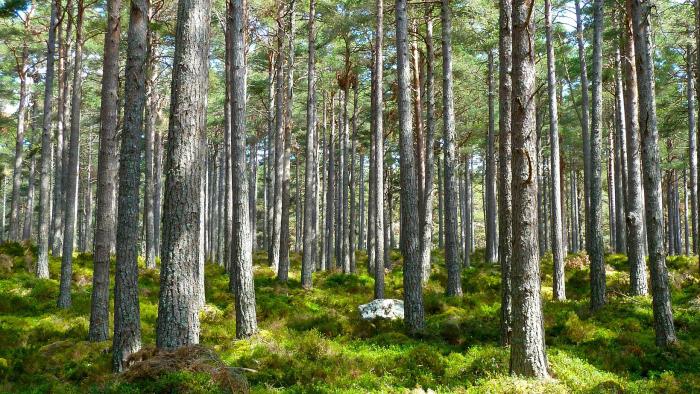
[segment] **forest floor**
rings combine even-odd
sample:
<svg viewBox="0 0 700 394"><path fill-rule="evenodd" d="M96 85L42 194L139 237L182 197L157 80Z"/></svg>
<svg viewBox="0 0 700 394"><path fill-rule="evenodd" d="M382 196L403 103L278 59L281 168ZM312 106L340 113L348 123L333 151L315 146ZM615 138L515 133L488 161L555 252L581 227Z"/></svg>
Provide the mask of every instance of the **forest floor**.
<svg viewBox="0 0 700 394"><path fill-rule="evenodd" d="M439 392L546 393L590 392L677 393L700 392L700 285L696 258L672 257L668 260L673 291L674 317L681 345L668 352L655 348L651 298L626 296L629 278L625 256L613 255L606 257L609 305L592 315L588 307L588 273L586 257L571 254L567 261L567 302L551 302L551 257L542 261L542 275L547 353L553 379L542 383L508 376L509 349L499 346L499 269L483 263L483 253L475 253L473 267L463 271L464 298L444 297L445 270L441 253L434 253L434 270L425 289L427 328L419 339L406 336L400 322L371 323L360 320L357 306L372 299L373 280L368 274L346 275L335 272L315 273L313 290L302 291L299 281L299 256L294 254L289 284L277 284L263 254L255 255L255 283L260 334L249 340L235 340L233 298L228 289L228 277L220 266L206 266L206 307L202 315L201 343L214 351L228 365L242 368L254 392L407 392L418 387ZM226 391L205 374L185 371L166 374L146 381L129 381L110 372L110 341L95 343L86 342L89 318L92 265L91 255L76 255L73 280L73 306L69 311L56 308L60 260L51 259L51 279L41 280L28 272L34 262L33 250L18 244L0 244L0 392L197 392ZM141 268L140 293L143 344L150 347L155 343L159 271ZM387 276L387 297L402 298L400 256L394 252L395 267ZM366 265L366 257L358 255L358 268Z"/></svg>

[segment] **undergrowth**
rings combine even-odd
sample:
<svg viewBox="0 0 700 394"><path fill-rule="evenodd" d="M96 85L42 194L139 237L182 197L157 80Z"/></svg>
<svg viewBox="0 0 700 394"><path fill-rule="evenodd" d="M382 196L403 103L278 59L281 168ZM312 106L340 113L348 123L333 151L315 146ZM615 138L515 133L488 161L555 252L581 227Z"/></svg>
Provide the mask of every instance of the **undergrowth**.
<svg viewBox="0 0 700 394"><path fill-rule="evenodd" d="M626 256L610 254L606 259L609 304L593 315L588 309L588 262L585 255L570 255L567 260L567 301L552 302L552 256L542 258L542 287L547 354L553 379L543 382L509 376L509 350L499 345L500 272L497 266L483 263L483 253L475 253L472 267L463 271L464 298L444 297L446 274L442 252L433 253L434 268L424 290L427 327L418 337L407 336L400 322L362 322L356 307L371 300L374 279L365 273L366 256L358 254L359 275L347 275L337 272L315 272L313 290L302 290L299 281L300 255L293 255L289 284L279 284L267 266L265 254L255 254L255 282L260 333L249 340L235 340L233 297L228 290L228 277L221 267L209 263L206 268L206 306L202 312L202 346L212 350L227 365L245 374L253 392L405 392L419 387L439 392L544 393L686 393L700 391L700 284L697 258L674 256L668 259L675 322L680 342L677 348L663 352L654 345L653 319L650 298L626 296L629 279ZM63 311L56 307L60 261L52 258L50 264L51 279L36 279L33 274L35 250L26 244L0 244L0 392L227 392L211 375L189 370L169 372L152 379L130 380L110 372L110 341L95 343L86 342L89 318L92 262L90 254L75 255L73 281L73 308ZM145 269L141 263L139 287L143 343L151 347L155 341L159 271ZM392 251L393 269L386 275L387 298L402 298L400 255Z"/></svg>

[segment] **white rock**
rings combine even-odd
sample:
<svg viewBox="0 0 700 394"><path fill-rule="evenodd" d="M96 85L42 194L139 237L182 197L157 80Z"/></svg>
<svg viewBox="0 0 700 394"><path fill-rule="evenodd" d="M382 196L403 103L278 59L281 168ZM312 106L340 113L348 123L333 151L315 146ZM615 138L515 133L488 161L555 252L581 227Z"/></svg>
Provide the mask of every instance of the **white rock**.
<svg viewBox="0 0 700 394"><path fill-rule="evenodd" d="M404 304L403 300L393 299L377 299L367 304L360 305L358 308L362 319L365 320L384 319L395 320L404 318Z"/></svg>

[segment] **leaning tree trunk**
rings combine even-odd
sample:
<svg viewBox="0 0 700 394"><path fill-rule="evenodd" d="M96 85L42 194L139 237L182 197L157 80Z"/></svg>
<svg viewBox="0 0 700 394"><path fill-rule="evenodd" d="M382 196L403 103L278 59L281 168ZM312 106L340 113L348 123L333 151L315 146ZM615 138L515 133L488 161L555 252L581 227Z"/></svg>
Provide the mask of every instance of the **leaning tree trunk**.
<svg viewBox="0 0 700 394"><path fill-rule="evenodd" d="M137 262L139 229L139 186L141 174L141 143L145 102L145 73L148 30L148 2L143 0L131 1L126 70L125 91L124 127L122 132L119 165L119 184L117 209L116 262L115 283L113 357L113 366L115 371L122 371L126 360L141 348L140 315L138 293L138 266Z"/></svg>
<svg viewBox="0 0 700 394"><path fill-rule="evenodd" d="M50 178L52 149L51 130L54 69L55 45L55 40L57 25L57 7L56 2L52 2L47 45L47 54L44 93L40 171L39 221L38 228L36 276L40 278L49 278L48 254L49 250L49 227L51 218L50 205Z"/></svg>
<svg viewBox="0 0 700 394"><path fill-rule="evenodd" d="M564 261L565 253L562 236L562 198L561 185L558 116L555 62L552 33L552 7L551 0L545 0L545 15L547 59L548 98L549 110L550 152L551 205L551 217L553 268L553 299L560 301L566 299L565 288Z"/></svg>
<svg viewBox="0 0 700 394"><path fill-rule="evenodd" d="M462 292L461 279L461 269L459 259L458 230L457 219L457 185L455 177L456 156L455 137L455 115L452 71L451 18L451 13L448 0L442 0L441 7L442 37L443 99L443 132L444 166L445 230L445 262L448 270L447 295L452 296L461 296Z"/></svg>
<svg viewBox="0 0 700 394"><path fill-rule="evenodd" d="M513 327L511 347L510 368L512 374L530 377L543 378L548 377L543 318L540 291L540 274L537 238L537 196L535 136L535 78L534 19L532 14L533 0L514 0L513 4L512 73L512 138L513 158L512 167L513 231L512 268Z"/></svg>
<svg viewBox="0 0 700 394"><path fill-rule="evenodd" d="M373 137L374 147L374 173L372 178L374 182L372 195L373 215L374 222L372 225L374 237L372 241L374 248L374 275L375 279L374 294L375 299L384 298L385 286L384 279L386 261L384 260L385 250L391 246L385 244L384 229L386 224L384 220L384 197L385 193L384 186L384 142L383 119L383 67L384 9L383 0L376 0L376 28L374 73L375 77L374 102L374 133Z"/></svg>
<svg viewBox="0 0 700 394"><path fill-rule="evenodd" d="M639 72L637 82L640 106L639 105L640 132L642 140L641 149L643 168L643 177L650 273L652 288L652 301L656 342L659 347L669 347L677 342L673 319L663 240L663 219L661 185L661 174L656 111L654 69L651 39L652 32L650 22L651 2L647 0L629 0L631 4L635 51L635 63Z"/></svg>
<svg viewBox="0 0 700 394"><path fill-rule="evenodd" d="M592 112L590 154L590 216L588 217L590 242L588 244L588 252L590 259L590 268L591 293L590 306L592 310L600 309L606 302L606 291L605 268L603 252L602 225L602 194L601 167L602 135L602 45L603 17L603 0L594 0L593 7L594 22L592 88Z"/></svg>
<svg viewBox="0 0 700 394"><path fill-rule="evenodd" d="M512 330L511 269L512 237L511 174L512 153L511 148L511 119L512 109L511 105L512 83L511 79L512 65L512 0L500 0L499 27L499 172L498 195L499 245L498 253L501 270L501 308L500 331L500 342L502 346L509 346Z"/></svg>
<svg viewBox="0 0 700 394"><path fill-rule="evenodd" d="M200 271L199 261L200 213L201 208L200 193L206 120L206 108L210 19L210 0L180 0L178 6L170 116L166 162L165 166L166 180L163 213L162 258L160 279L161 283L155 344L161 349L172 349L199 343L199 313L201 302L198 296ZM244 192L244 211L247 212L247 196ZM241 182L241 187L245 187L245 182ZM245 247L249 245L246 238Z"/></svg>
<svg viewBox="0 0 700 394"><path fill-rule="evenodd" d="M301 279L302 287L308 289L312 287L312 273L316 264L318 243L317 239L315 218L317 206L316 196L318 162L316 146L316 100L315 37L316 33L315 26L315 0L310 0L308 30L308 68L307 127L307 151L306 156L304 216L303 231L303 250Z"/></svg>
<svg viewBox="0 0 700 394"><path fill-rule="evenodd" d="M68 168L65 169L66 177L65 191L66 195L64 209L64 235L61 268L60 290L57 304L59 308L67 309L71 307L72 259L77 212L79 159L80 155L80 132L82 69L82 53L83 19L84 11L83 0L78 0L76 31L76 44L72 86L70 140Z"/></svg>
<svg viewBox="0 0 700 394"><path fill-rule="evenodd" d="M644 204L642 186L642 171L640 158L641 154L639 127L639 107L635 58L634 39L632 28L631 1L626 1L625 34L624 54L622 58L624 62L625 84L625 105L627 154L628 173L627 214L626 218L627 230L627 253L630 266L630 292L634 295L646 295L648 291L646 262L645 257L645 249Z"/></svg>
<svg viewBox="0 0 700 394"><path fill-rule="evenodd" d="M247 338L257 332L257 326L255 304L255 291L253 279L252 256L252 245L250 239L249 205L248 186L245 178L246 172L245 150L246 142L246 69L245 36L246 28L245 15L245 0L233 0L232 5L233 17L230 31L232 35L232 85L237 88L231 88L232 96L232 126L231 133L233 218L232 225L231 272L230 277L234 284L236 304L236 338ZM206 87L206 72L201 74L202 86ZM206 53L199 54L206 60ZM206 61L202 65L206 71ZM202 133L204 128L202 122Z"/></svg>
<svg viewBox="0 0 700 394"><path fill-rule="evenodd" d="M408 56L408 41L407 0L396 0L395 12L396 18L396 33L399 123L400 140L401 214L401 226L403 230L401 236L402 251L404 255L403 282L405 309L405 323L409 333L416 333L422 330L425 325L421 276L421 269L419 231L418 219L415 214L418 210L418 189L412 132L410 78L410 68ZM449 12L445 0L443 13ZM443 51L450 46L448 41L448 46L443 45Z"/></svg>

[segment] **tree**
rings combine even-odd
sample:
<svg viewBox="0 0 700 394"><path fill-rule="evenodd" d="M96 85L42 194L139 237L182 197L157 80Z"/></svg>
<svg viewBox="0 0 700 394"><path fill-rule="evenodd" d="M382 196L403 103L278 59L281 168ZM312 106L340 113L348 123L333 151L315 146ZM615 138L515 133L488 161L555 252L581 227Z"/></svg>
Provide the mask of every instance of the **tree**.
<svg viewBox="0 0 700 394"><path fill-rule="evenodd" d="M407 8L406 0L396 0L395 12L396 18L396 32L398 95L400 143L401 211L401 226L403 230L401 240L404 257L403 282L405 309L405 323L409 332L416 333L422 330L425 324L422 289L419 229L418 219L415 215L418 210L418 187L416 173L415 153L413 145L411 109L410 74L407 37L408 33Z"/></svg>
<svg viewBox="0 0 700 394"><path fill-rule="evenodd" d="M60 290L58 301L59 308L68 309L71 305L72 259L77 211L78 189L77 183L78 179L80 146L80 131L82 67L83 29L84 5L82 0L78 0L76 31L76 45L73 75L71 107L71 119L68 166L65 170L66 174L65 190L66 194L64 209L64 238L62 256Z"/></svg>
<svg viewBox="0 0 700 394"><path fill-rule="evenodd" d="M512 65L512 0L500 0L499 25L499 174L498 193L499 247L498 255L501 269L501 302L500 341L503 346L509 345L512 331L511 323L512 319L511 280L512 232L511 177L511 163L512 159L511 144L511 105L512 83L511 79Z"/></svg>
<svg viewBox="0 0 700 394"><path fill-rule="evenodd" d="M162 257L160 279L161 283L155 344L161 349L172 349L199 343L199 311L202 303L198 298L200 270L199 258L200 218L201 203L200 194L202 171L206 108L211 2L207 0L179 0L178 5L173 76L166 162L166 189L163 211ZM242 212L247 215L247 193L241 192ZM249 241L245 238L242 245L249 247ZM246 189L246 184L242 181L241 188Z"/></svg>
<svg viewBox="0 0 700 394"><path fill-rule="evenodd" d="M554 49L552 39L552 7L551 0L545 0L545 15L546 35L548 94L550 143L550 176L552 184L551 190L552 251L554 264L553 283L553 298L560 301L565 299L564 250L562 239L562 202L560 164L558 118L556 79Z"/></svg>
<svg viewBox="0 0 700 394"><path fill-rule="evenodd" d="M591 239L589 232L590 228L589 218L591 214L590 209L591 165L590 134L589 128L590 124L589 117L589 110L590 106L589 97L589 89L587 65L582 18L582 12L579 0L575 0L576 18L576 32L578 48L578 58L581 71L581 130L583 145L584 188L585 230L586 249L588 250Z"/></svg>
<svg viewBox="0 0 700 394"><path fill-rule="evenodd" d="M145 73L148 30L148 2L143 0L132 0L130 9L125 86L124 111L124 128L122 132L119 165L119 183L117 207L116 262L115 283L113 357L113 366L116 371L121 371L126 360L141 347L140 320L140 313L138 295L138 277L137 250L139 222L139 187L141 172L141 139L143 127L143 116L145 104Z"/></svg>
<svg viewBox="0 0 700 394"><path fill-rule="evenodd" d="M486 248L486 262L494 263L498 261L497 251L498 243L497 236L496 219L497 211L496 202L497 198L496 193L496 175L495 136L494 116L495 118L494 103L494 89L493 76L494 72L493 57L493 51L488 51L488 73L487 77L488 83L488 123L487 146L485 165L485 190L484 194L485 204Z"/></svg>
<svg viewBox="0 0 700 394"><path fill-rule="evenodd" d="M52 145L51 136L51 116L53 88L55 47L55 41L57 25L57 4L59 0L51 1L51 12L47 44L46 68L44 92L40 172L39 221L38 230L36 275L40 278L49 278L48 254L49 250L50 196L50 178Z"/></svg>
<svg viewBox="0 0 700 394"><path fill-rule="evenodd" d="M657 346L665 348L674 345L677 341L673 320L663 238L663 218L661 186L661 175L656 110L654 69L651 40L652 31L649 18L652 4L649 0L631 0L631 9L635 51L635 64L638 71L637 82L639 97L639 123L641 138L641 148L646 218L650 273L652 289L652 305Z"/></svg>
<svg viewBox="0 0 700 394"><path fill-rule="evenodd" d="M374 218L373 233L375 237L372 243L374 247L374 275L375 279L374 294L375 299L384 298L384 275L385 271L384 250L386 246L384 242L384 162L383 99L383 65L384 7L383 0L376 0L376 26L374 72L375 79L374 88L374 120L374 135L373 135L375 163L373 177L374 182L373 189L373 212Z"/></svg>
<svg viewBox="0 0 700 394"><path fill-rule="evenodd" d="M536 158L535 145L535 81L534 18L532 12L533 0L513 0L512 71L512 147L513 151L512 174L513 232L512 267L512 290L513 312L510 370L512 374L540 378L548 377L542 309L540 291L540 275L536 226L537 220L537 183L535 179Z"/></svg>
<svg viewBox="0 0 700 394"><path fill-rule="evenodd" d="M315 42L315 0L310 0L308 30L308 87L307 110L307 150L306 159L304 221L302 272L302 288L312 288L312 273L317 257L317 247L315 215L317 207L316 196L316 184L318 168L316 142L316 101Z"/></svg>
<svg viewBox="0 0 700 394"><path fill-rule="evenodd" d="M255 291L253 279L252 258L252 245L250 241L250 226L249 217L248 186L245 178L246 170L245 152L246 130L246 81L245 36L246 27L245 18L245 0L232 0L232 24L230 29L232 36L233 51L232 68L232 131L231 135L232 159L233 215L231 259L231 280L234 284L236 300L236 338L247 338L257 332L257 326L255 304ZM206 53L201 54L206 59ZM206 68L206 62L201 65ZM198 274L203 277L204 272Z"/></svg>
<svg viewBox="0 0 700 394"><path fill-rule="evenodd" d="M590 306L592 310L600 309L606 302L606 291L605 268L603 253L602 226L602 183L601 179L602 121L602 42L603 20L603 0L594 0L593 5L594 25L592 79L592 108L590 146L590 215L587 217L589 225L589 231L587 235L590 239L587 250L591 261L590 266L591 295Z"/></svg>

